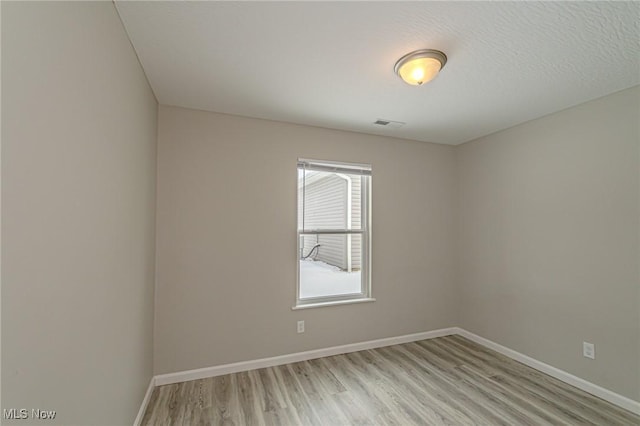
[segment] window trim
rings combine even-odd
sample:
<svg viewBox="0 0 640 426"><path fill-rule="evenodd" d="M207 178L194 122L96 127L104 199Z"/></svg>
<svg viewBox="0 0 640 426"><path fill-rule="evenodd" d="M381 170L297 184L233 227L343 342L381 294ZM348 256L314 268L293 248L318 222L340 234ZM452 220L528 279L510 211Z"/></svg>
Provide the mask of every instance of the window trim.
<svg viewBox="0 0 640 426"><path fill-rule="evenodd" d="M297 176L300 169L337 173L353 174L360 175L362 179L361 184L361 230L345 229L298 229L298 214L296 214L296 281L295 302L292 310L367 302L372 302L376 300L372 295L371 274L371 173L372 167L368 164L306 159L299 158L296 170ZM300 237L305 234L327 234L362 235L361 284L359 293L354 293L341 295L323 296L301 299L300 294ZM296 212L298 213L300 198L298 178L296 178Z"/></svg>

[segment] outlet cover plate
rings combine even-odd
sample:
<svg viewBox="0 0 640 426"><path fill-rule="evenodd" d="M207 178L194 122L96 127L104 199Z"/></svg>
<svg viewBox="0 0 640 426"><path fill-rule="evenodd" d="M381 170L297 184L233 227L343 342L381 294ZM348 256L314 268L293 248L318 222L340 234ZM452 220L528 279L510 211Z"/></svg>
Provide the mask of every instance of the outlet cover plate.
<svg viewBox="0 0 640 426"><path fill-rule="evenodd" d="M595 345L591 343L587 342L583 342L583 356L587 358L594 359L595 359Z"/></svg>

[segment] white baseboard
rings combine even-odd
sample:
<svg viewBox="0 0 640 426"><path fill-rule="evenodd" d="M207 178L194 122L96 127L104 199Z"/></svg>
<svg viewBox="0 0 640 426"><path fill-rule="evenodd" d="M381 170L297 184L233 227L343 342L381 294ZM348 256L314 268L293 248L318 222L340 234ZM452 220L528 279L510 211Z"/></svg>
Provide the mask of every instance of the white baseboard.
<svg viewBox="0 0 640 426"><path fill-rule="evenodd" d="M405 343L457 334L542 372L627 410L640 415L640 403L554 367L458 327L453 327L426 332L374 340L266 358L185 371L158 375L153 378L142 405L135 424L138 425L143 416L154 386L158 386L252 370L336 355Z"/></svg>
<svg viewBox="0 0 640 426"><path fill-rule="evenodd" d="M134 421L134 426L140 426L148 405L152 394L155 388L156 384L155 377L152 377L141 405L138 413Z"/></svg>
<svg viewBox="0 0 640 426"><path fill-rule="evenodd" d="M256 369L269 367L341 354L405 343L456 334L455 328L448 328L433 331L400 336L368 341L284 355L260 359L216 366L180 372L159 375L155 377L156 386L212 377Z"/></svg>
<svg viewBox="0 0 640 426"><path fill-rule="evenodd" d="M633 400L571 374L565 371L542 362L470 332L461 328L455 328L457 334L524 364L598 397L634 413L640 415L640 402Z"/></svg>

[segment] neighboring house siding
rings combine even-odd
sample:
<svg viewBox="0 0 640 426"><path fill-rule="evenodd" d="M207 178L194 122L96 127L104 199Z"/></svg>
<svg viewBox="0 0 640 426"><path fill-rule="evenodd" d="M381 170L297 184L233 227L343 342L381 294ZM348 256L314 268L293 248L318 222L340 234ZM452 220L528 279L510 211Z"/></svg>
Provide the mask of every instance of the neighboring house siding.
<svg viewBox="0 0 640 426"><path fill-rule="evenodd" d="M337 175L309 174L306 180L305 202L304 209L306 213L304 228L309 229L343 229L347 227L348 182L346 178ZM302 256L307 256L316 244L321 244L316 254L312 258L338 267L342 269L349 269L348 242L351 238L351 270L359 270L361 262L361 237L357 235L348 236L344 235L310 235L301 237ZM360 227L360 213L361 209L360 188L361 180L359 176L348 176L352 183L351 210L351 226L356 229ZM299 226L302 227L302 203L303 195L301 190L298 198Z"/></svg>
<svg viewBox="0 0 640 426"><path fill-rule="evenodd" d="M347 201L347 184L346 180L335 175L326 175L319 178L313 176L308 176L305 194L305 203L304 208L306 213L304 225L306 229L342 229L346 227ZM321 245L313 259L319 260L343 269L347 269L346 235L314 235L303 237L303 254L305 255L317 244ZM298 198L302 199L302 195Z"/></svg>
<svg viewBox="0 0 640 426"><path fill-rule="evenodd" d="M362 178L359 176L350 176L352 181L352 229L360 229L361 225L361 182ZM361 235L351 235L352 242L351 246L352 270L356 271L361 269Z"/></svg>
<svg viewBox="0 0 640 426"><path fill-rule="evenodd" d="M321 246L319 247L317 256L312 257L316 260L322 261L328 264L336 266L342 269L347 269L347 253L346 249L347 245L347 237L344 235L322 235L317 236L318 242ZM312 239L310 236L309 241L314 241L316 236ZM309 249L313 247L313 244L310 244Z"/></svg>

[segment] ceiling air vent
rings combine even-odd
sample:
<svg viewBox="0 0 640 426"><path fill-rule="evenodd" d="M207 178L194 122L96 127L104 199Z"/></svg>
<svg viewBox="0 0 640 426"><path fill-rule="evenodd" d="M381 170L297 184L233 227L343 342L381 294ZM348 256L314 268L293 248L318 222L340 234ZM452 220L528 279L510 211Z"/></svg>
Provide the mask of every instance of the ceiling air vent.
<svg viewBox="0 0 640 426"><path fill-rule="evenodd" d="M386 127L389 128L398 128L402 127L402 126L407 123L395 121L383 119L377 119L373 124Z"/></svg>

